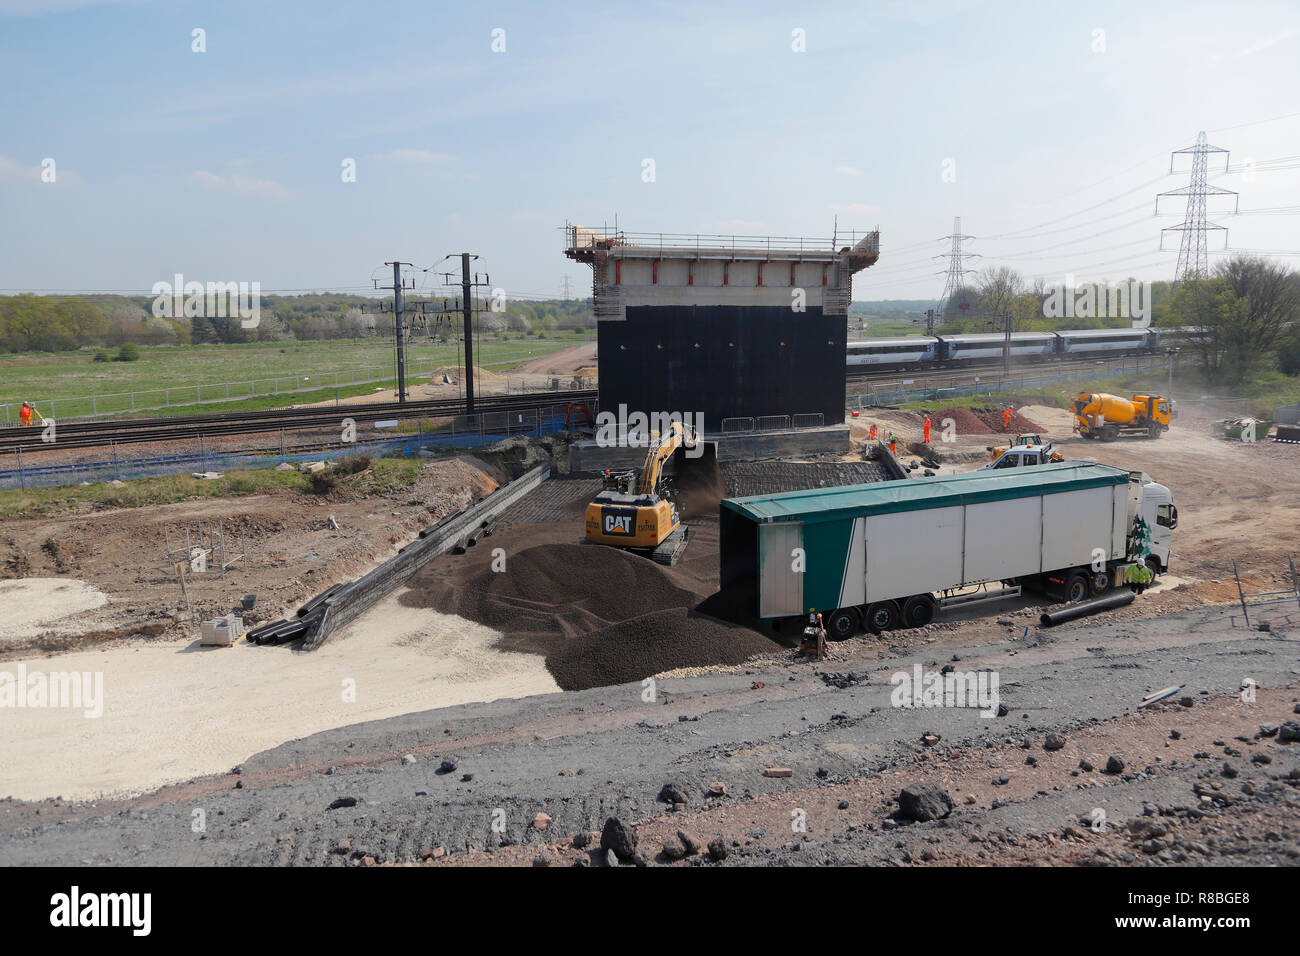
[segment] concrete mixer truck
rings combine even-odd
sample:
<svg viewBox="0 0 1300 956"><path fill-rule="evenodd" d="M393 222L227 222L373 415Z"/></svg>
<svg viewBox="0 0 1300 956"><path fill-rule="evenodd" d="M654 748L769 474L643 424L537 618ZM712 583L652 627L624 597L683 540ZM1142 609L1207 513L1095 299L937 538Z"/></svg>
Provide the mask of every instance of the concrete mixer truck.
<svg viewBox="0 0 1300 956"><path fill-rule="evenodd" d="M1168 430L1171 416L1169 400L1159 395L1136 395L1129 399L1105 393L1079 393L1073 404L1076 430L1085 438L1109 441L1117 438L1134 436L1158 438L1162 432Z"/></svg>

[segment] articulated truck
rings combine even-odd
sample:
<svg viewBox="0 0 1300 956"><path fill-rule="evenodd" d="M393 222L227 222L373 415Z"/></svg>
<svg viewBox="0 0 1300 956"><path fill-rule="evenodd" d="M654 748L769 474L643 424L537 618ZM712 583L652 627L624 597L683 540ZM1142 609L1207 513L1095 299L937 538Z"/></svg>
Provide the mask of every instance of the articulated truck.
<svg viewBox="0 0 1300 956"><path fill-rule="evenodd" d="M1168 568L1177 513L1170 490L1145 474L1090 462L1072 461L1004 471L987 471L722 500L719 517L721 589L740 614L788 633L802 627L810 614L821 613L829 638L844 639L863 630L874 632L927 625L940 609L1017 595L1024 587L1038 588L1056 600L1077 602L1119 586L1143 589Z"/></svg>

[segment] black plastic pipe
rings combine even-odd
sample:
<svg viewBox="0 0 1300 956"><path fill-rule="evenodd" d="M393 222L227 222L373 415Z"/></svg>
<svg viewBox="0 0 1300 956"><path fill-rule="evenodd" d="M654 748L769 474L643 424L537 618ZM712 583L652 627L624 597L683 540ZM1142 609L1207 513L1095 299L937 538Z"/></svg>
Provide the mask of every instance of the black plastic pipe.
<svg viewBox="0 0 1300 956"><path fill-rule="evenodd" d="M1126 606L1132 603L1136 595L1132 590L1125 589L1115 593L1088 601L1075 604L1054 612L1043 612L1040 616L1040 621L1043 626L1052 626L1102 611Z"/></svg>

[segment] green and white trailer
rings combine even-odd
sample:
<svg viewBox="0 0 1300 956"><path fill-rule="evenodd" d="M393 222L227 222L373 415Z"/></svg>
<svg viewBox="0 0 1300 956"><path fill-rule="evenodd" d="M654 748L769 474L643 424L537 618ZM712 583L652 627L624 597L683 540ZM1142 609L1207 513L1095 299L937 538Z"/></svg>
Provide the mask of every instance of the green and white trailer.
<svg viewBox="0 0 1300 956"><path fill-rule="evenodd" d="M928 624L940 608L1018 594L1024 585L1039 586L1060 599L1077 602L1116 586L1129 585L1142 589L1168 568L1177 513L1169 489L1143 474L1096 463L1071 461L1008 471L985 471L722 500L720 511L721 590L735 594L750 616L782 629L803 625L809 614L822 613L828 636L841 640L865 628L873 632Z"/></svg>

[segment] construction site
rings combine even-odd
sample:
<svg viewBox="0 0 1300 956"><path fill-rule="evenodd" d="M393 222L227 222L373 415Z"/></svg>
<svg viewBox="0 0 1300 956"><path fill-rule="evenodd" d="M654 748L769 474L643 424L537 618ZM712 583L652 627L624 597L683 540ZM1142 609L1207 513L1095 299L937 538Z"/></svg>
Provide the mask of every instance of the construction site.
<svg viewBox="0 0 1300 956"><path fill-rule="evenodd" d="M499 886L545 869L679 871L722 880L866 870L900 945L925 945L929 912L1039 940L1150 928L1227 932L1286 925L1284 868L1300 867L1300 257L1291 218L1300 214L1299 28L1292 10L1257 0L1211 11L1099 3L1088 10L1011 4L481 5L17 0L0 4L0 86L9 91L0 178L6 242L0 255L0 866L15 870L7 930L184 939L214 910L249 939L339 945L342 926L422 942L431 898L532 904ZM351 920L299 906L271 921L270 901L341 901ZM798 916L822 903L797 884Z"/></svg>
<svg viewBox="0 0 1300 956"><path fill-rule="evenodd" d="M570 226L565 254L592 267L598 341L529 365L561 390L511 397L480 388L478 409L455 397L177 419L65 423L53 447L12 428L26 477L75 463L111 442L119 468L133 442L161 470L189 469L195 441L208 468L237 453L276 462L284 486L152 505L47 502L41 513L7 519L0 534L0 658L31 687L80 690L79 709L19 708L6 713L0 859L8 863L333 865L1162 864L1296 864L1300 734L1295 638L1300 599L1292 551L1300 522L1287 424L1224 422L1222 408L1171 395L951 404L847 407L846 314L854 277L878 259L878 233L827 242L728 244L706 237L646 237ZM182 824L200 807L214 822L200 835ZM806 313L788 309L789 289L808 288ZM344 412L358 431L350 442L333 435ZM951 674L969 679L970 700L954 699ZM464 366L436 374L433 389L466 376ZM825 370L812 378L781 374L792 363ZM194 472L195 487L222 474Z"/></svg>

